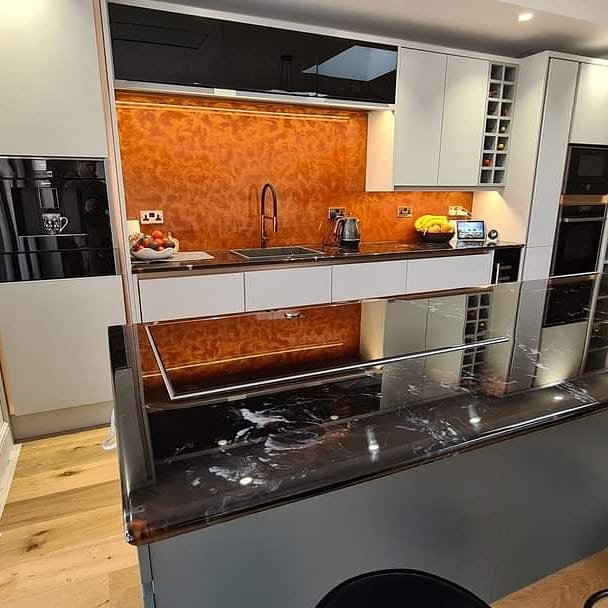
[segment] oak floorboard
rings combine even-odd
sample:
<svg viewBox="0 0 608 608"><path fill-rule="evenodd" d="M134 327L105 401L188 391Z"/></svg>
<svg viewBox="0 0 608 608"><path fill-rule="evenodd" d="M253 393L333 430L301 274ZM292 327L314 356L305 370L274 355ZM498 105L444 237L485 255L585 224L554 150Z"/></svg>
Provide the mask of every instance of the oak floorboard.
<svg viewBox="0 0 608 608"><path fill-rule="evenodd" d="M102 443L108 432L106 428L28 442L23 445L5 510L0 521L0 595L2 608L98 608L142 608L136 550L124 541L116 452L103 452Z"/></svg>
<svg viewBox="0 0 608 608"><path fill-rule="evenodd" d="M139 576L135 549L124 542L116 452L103 452L101 445L107 434L107 428L33 441L23 445L5 511L0 521L0 605L5 608L141 608ZM494 603L492 608L581 608L585 599L596 590L608 587L608 548L543 579Z"/></svg>
<svg viewBox="0 0 608 608"><path fill-rule="evenodd" d="M608 588L608 548L598 553L573 564L499 600L493 604L493 608L581 608L588 597L598 590ZM604 601L597 606L605 608L608 604Z"/></svg>

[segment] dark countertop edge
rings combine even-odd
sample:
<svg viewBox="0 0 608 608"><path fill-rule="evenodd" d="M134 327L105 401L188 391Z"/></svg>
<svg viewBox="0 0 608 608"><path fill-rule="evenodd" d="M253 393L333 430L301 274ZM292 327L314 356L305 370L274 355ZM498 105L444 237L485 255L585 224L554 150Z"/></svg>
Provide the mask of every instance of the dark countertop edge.
<svg viewBox="0 0 608 608"><path fill-rule="evenodd" d="M384 470L354 477L315 489L303 491L286 498L280 498L263 504L237 510L228 514L209 518L205 521L186 521L168 530L159 530L144 538L134 538L129 532L129 515L128 502L123 493L123 506L125 537L128 543L135 546L142 546L192 532L302 500L314 497L362 483L385 477L466 452L496 444L580 418L598 413L608 407L608 402L603 399L594 403L588 403L573 407L519 423L497 428L462 443L444 447L427 456L418 457L398 465L390 466Z"/></svg>
<svg viewBox="0 0 608 608"><path fill-rule="evenodd" d="M155 275L151 278L158 278L162 275L173 276L188 272L192 273L204 271L212 273L218 270L234 272L239 272L271 267L278 268L287 268L295 266L320 266L361 263L385 260L421 259L483 254L498 248L524 248L524 244L504 241L494 244L484 244L483 246L459 249L449 248L427 249L405 249L387 252L340 254L327 254L322 257L287 260L283 259L267 260L254 260L240 259L228 250L222 251L209 251L209 255L223 256L231 256L235 260L227 261L218 261L216 257L210 260L194 260L190 262L150 262L132 261L132 274L137 275ZM169 264L180 264L175 266Z"/></svg>

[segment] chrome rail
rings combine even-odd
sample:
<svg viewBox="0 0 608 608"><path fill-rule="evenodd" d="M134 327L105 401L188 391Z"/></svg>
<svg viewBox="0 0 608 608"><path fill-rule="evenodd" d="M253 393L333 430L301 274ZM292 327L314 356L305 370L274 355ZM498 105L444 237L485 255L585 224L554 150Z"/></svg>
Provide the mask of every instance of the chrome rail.
<svg viewBox="0 0 608 608"><path fill-rule="evenodd" d="M168 394L171 401L217 396L232 393L245 393L249 391L296 382L322 378L353 371L362 370L389 364L437 355L457 352L474 348L499 344L508 342L509 338L505 336L490 338L476 342L450 346L412 353L357 362L305 372L288 374L284 376L238 383L186 393L177 393L167 373L153 336L147 324L145 330L155 359Z"/></svg>

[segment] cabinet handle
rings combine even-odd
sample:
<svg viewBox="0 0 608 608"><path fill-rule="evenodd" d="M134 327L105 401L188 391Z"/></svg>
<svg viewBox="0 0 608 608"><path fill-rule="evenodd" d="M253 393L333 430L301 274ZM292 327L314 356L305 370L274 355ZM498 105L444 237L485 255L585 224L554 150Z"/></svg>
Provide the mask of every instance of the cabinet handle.
<svg viewBox="0 0 608 608"><path fill-rule="evenodd" d="M303 316L302 313L295 311L293 312L286 312L284 313L284 317L287 319L295 319L300 318Z"/></svg>
<svg viewBox="0 0 608 608"><path fill-rule="evenodd" d="M595 222L599 222L604 221L605 218L603 217L591 217L569 218L562 218L560 221L563 223L574 223Z"/></svg>

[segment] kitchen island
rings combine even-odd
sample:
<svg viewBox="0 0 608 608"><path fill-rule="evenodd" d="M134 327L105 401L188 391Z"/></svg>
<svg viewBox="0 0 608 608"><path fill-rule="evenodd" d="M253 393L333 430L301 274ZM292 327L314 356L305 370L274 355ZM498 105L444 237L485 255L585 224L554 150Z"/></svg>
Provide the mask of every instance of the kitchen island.
<svg viewBox="0 0 608 608"><path fill-rule="evenodd" d="M544 281L494 286L439 295L404 297L115 328L111 332L120 456L127 541L138 545L146 605L233 608L244 606L312 607L335 585L356 574L380 568L413 567L448 577L491 601L606 545L608 537L605 501L608 416L608 377L603 372L580 375L586 364L587 320L552 325L546 304L552 302L553 287ZM571 285L570 298L589 284Z"/></svg>

